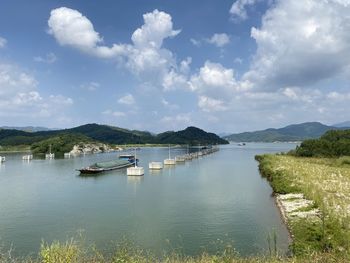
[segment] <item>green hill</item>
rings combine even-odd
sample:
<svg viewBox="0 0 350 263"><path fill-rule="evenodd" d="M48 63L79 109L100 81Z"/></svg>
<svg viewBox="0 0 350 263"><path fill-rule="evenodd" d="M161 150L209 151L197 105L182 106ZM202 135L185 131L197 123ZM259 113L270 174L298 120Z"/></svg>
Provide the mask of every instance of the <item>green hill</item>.
<svg viewBox="0 0 350 263"><path fill-rule="evenodd" d="M36 148L44 148L51 144L55 143L57 146L56 152L63 150L57 149L61 147L65 151L71 146L82 141L88 142L98 142L110 144L144 144L148 143L153 144L200 144L204 145L209 144L227 144L227 141L212 133L208 133L196 127L188 127L187 129L180 131L171 131L155 135L145 131L129 130L106 125L91 124L84 125L69 129L47 131L29 132L11 129L0 129L0 146L8 146L31 145L36 152L41 152Z"/></svg>
<svg viewBox="0 0 350 263"><path fill-rule="evenodd" d="M311 139L303 141L300 146L297 147L294 153L298 156L311 157L331 157L350 156L350 129L346 130L334 130L326 132L325 134L318 139Z"/></svg>
<svg viewBox="0 0 350 263"><path fill-rule="evenodd" d="M276 129L272 128L260 131L249 132L239 133L223 137L229 141L242 142L266 142L283 141L281 142L290 141L300 141L308 139L318 138L326 132L330 130L344 129L346 128L339 128L331 126L328 126L318 122L306 122L308 123L296 124L290 125L282 128Z"/></svg>

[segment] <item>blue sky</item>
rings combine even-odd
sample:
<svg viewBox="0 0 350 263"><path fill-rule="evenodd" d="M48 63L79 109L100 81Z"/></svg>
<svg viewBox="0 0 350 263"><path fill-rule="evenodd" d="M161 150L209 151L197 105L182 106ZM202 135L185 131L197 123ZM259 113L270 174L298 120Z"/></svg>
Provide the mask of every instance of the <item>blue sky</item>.
<svg viewBox="0 0 350 263"><path fill-rule="evenodd" d="M60 128L71 127L91 122L156 132L182 129L191 125L215 132L236 132L260 129L310 121L320 121L328 125L350 119L349 107L350 97L349 79L350 71L350 4L350 0L310 0L306 1L280 0L261 0L143 1L139 0L109 1L8 1L0 0L0 111L1 125L18 126L34 125Z"/></svg>

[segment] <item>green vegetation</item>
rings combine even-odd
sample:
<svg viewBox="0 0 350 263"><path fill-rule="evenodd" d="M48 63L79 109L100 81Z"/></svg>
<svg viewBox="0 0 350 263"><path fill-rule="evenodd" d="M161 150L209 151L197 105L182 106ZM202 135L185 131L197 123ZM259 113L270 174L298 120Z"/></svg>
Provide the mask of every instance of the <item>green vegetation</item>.
<svg viewBox="0 0 350 263"><path fill-rule="evenodd" d="M288 222L293 238L292 251L299 256L303 256L311 252L318 253L323 253L325 252L333 254L335 258L341 257L345 257L349 258L350 246L350 168L348 164L348 158L303 158L286 155L263 155L255 157L260 163L259 167L262 175L268 179L275 193L279 194L296 193L302 193L305 198L314 202L313 208L317 207L320 211L319 217L315 219L306 218L295 218Z"/></svg>
<svg viewBox="0 0 350 263"><path fill-rule="evenodd" d="M240 134L234 134L224 137L226 139L231 141L240 142L272 142L279 141L283 142L294 141L301 141L307 139L318 138L327 131L332 130L344 129L346 128L335 127L324 125L315 121L306 123L291 125L278 129L272 129L272 128L260 131L239 133Z"/></svg>
<svg viewBox="0 0 350 263"><path fill-rule="evenodd" d="M26 146L30 146L34 153L46 153L50 144L52 145L52 152L59 154L72 150L73 145L82 142L97 142L111 144L120 144L118 145L131 144L137 145L144 144L154 145L175 144L190 144L194 145L223 144L227 144L229 142L212 133L208 133L200 129L193 127L189 127L184 130L175 132L171 131L156 135L143 131L128 130L110 126L94 124L89 124L70 129L47 131L29 132L14 130L0 129L0 147L16 146L21 147Z"/></svg>
<svg viewBox="0 0 350 263"><path fill-rule="evenodd" d="M30 146L26 145L18 145L14 146L0 146L0 153L17 152L29 152L30 150Z"/></svg>
<svg viewBox="0 0 350 263"><path fill-rule="evenodd" d="M31 146L31 150L33 154L44 154L49 152L51 146L51 151L59 156L63 156L65 152L70 152L72 149L74 145L76 145L86 143L92 143L93 141L89 138L83 135L73 134L62 134L58 135L42 141L34 143Z"/></svg>
<svg viewBox="0 0 350 263"><path fill-rule="evenodd" d="M292 154L295 154L296 156L309 157L331 157L350 156L350 130L334 130L326 132L320 139L307 140L301 143ZM342 160L346 162L346 159Z"/></svg>
<svg viewBox="0 0 350 263"><path fill-rule="evenodd" d="M278 255L263 256L259 256L244 258L239 256L231 246L228 246L214 255L210 255L205 253L195 257L185 256L178 252L166 253L162 256L156 256L148 251L142 249L131 243L124 242L115 246L114 252L106 255L100 251L94 246L87 246L83 243L72 239L63 243L56 240L50 244L43 242L38 255L24 258L16 258L11 255L11 251L3 252L0 251L0 263L83 263L87 262L92 263L151 263L156 262L163 263L277 263L281 262L292 263L302 263L306 262L325 263L337 262L342 263L348 262L348 257L340 255L336 256L330 253L316 253L311 252L306 255L297 257L282 257Z"/></svg>

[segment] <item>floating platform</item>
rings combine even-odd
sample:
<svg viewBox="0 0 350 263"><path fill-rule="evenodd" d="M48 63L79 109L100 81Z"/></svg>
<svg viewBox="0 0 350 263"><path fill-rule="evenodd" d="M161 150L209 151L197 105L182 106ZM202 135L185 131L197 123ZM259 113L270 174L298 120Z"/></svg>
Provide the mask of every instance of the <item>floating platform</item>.
<svg viewBox="0 0 350 263"><path fill-rule="evenodd" d="M7 161L5 160L7 159L3 156L0 156L0 163Z"/></svg>
<svg viewBox="0 0 350 263"><path fill-rule="evenodd" d="M127 168L127 175L130 176L143 176L144 174L144 168L142 167L134 166L136 167L131 167Z"/></svg>
<svg viewBox="0 0 350 263"><path fill-rule="evenodd" d="M149 165L149 169L155 170L159 170L163 169L163 163L161 162L150 162Z"/></svg>
<svg viewBox="0 0 350 263"><path fill-rule="evenodd" d="M164 165L175 165L176 163L175 159L165 159L164 161Z"/></svg>
<svg viewBox="0 0 350 263"><path fill-rule="evenodd" d="M55 158L55 154L53 153L47 153L49 154L45 154L45 159L54 159Z"/></svg>
<svg viewBox="0 0 350 263"><path fill-rule="evenodd" d="M175 159L176 162L179 163L185 162L186 160L184 156L176 156Z"/></svg>
<svg viewBox="0 0 350 263"><path fill-rule="evenodd" d="M72 156L71 153L64 153L64 158L70 158Z"/></svg>
<svg viewBox="0 0 350 263"><path fill-rule="evenodd" d="M22 156L22 160L32 160L33 159L33 155L31 153L30 155L26 155Z"/></svg>

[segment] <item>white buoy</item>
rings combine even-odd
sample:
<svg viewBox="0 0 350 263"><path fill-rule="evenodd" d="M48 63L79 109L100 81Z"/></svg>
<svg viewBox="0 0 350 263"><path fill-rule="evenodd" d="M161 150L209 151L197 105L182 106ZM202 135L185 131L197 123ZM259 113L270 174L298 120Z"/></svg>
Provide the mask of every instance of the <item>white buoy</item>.
<svg viewBox="0 0 350 263"><path fill-rule="evenodd" d="M149 165L149 169L154 170L160 170L164 167L163 166L162 162L150 162Z"/></svg>

